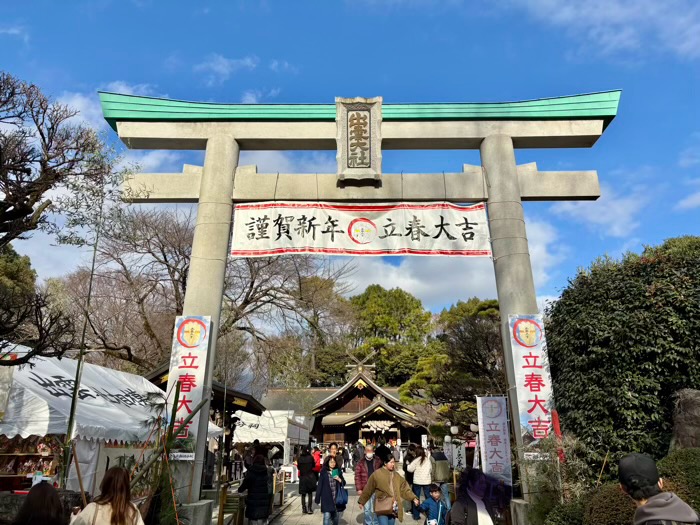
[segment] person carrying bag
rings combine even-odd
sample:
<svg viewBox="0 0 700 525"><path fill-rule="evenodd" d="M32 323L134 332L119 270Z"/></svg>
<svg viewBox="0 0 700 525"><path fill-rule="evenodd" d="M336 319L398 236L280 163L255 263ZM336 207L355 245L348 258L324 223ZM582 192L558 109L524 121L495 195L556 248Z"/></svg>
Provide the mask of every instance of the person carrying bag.
<svg viewBox="0 0 700 525"><path fill-rule="evenodd" d="M400 500L408 500L418 504L418 500L406 481L402 476L395 471L396 460L390 456L388 462L381 468L377 470L370 476L364 489L358 499L358 503L363 509L366 502L375 495L374 513L377 517L378 525L395 525L395 519L403 520L404 511Z"/></svg>

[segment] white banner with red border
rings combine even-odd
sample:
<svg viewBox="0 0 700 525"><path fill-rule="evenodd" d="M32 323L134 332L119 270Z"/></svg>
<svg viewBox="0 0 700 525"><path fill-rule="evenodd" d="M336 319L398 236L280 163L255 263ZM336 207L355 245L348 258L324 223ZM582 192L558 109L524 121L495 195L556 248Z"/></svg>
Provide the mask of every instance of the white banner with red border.
<svg viewBox="0 0 700 525"><path fill-rule="evenodd" d="M554 408L552 386L546 343L546 339L543 318L541 314L535 315L509 315L509 323L512 351L514 362L516 385L519 409L519 420L525 445L541 439L548 437L552 429L552 412Z"/></svg>
<svg viewBox="0 0 700 525"><path fill-rule="evenodd" d="M442 202L369 204L345 204L322 202L261 202L235 205L231 255L241 257L256 257L295 253L366 256L407 255L426 255L491 257L491 249L485 203L463 206Z"/></svg>
<svg viewBox="0 0 700 525"><path fill-rule="evenodd" d="M493 396L491 397L477 397L477 412L479 431L479 446L481 465L481 470L488 475L504 481L508 485L512 485L511 453L507 405L508 398L503 396Z"/></svg>
<svg viewBox="0 0 700 525"><path fill-rule="evenodd" d="M211 324L210 316L177 316L175 324L167 390L169 408L173 403L177 403L177 410L175 427L179 426L189 414L191 414L202 399L204 387L206 364L208 353ZM194 417L178 435L178 439L189 439L195 441L200 414L198 413ZM174 399L176 382L180 382L180 392L177 400ZM170 407L168 414L172 411Z"/></svg>

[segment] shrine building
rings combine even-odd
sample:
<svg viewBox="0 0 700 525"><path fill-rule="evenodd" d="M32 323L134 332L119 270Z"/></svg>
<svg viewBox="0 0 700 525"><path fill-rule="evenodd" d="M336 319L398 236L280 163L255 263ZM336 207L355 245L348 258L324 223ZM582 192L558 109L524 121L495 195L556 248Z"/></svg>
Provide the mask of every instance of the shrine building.
<svg viewBox="0 0 700 525"><path fill-rule="evenodd" d="M307 414L312 419L310 435L318 444L338 443L353 443L359 440L375 444L380 441L388 442L398 440L403 444L420 443L422 434L427 434L425 423L416 412L416 408L402 403L399 398L398 388L384 387L378 386L373 379L371 370L361 365L354 368L350 373L350 378L341 388L327 388L323 387L300 389L274 388L268 390L261 403L269 410L294 410L298 415Z"/></svg>

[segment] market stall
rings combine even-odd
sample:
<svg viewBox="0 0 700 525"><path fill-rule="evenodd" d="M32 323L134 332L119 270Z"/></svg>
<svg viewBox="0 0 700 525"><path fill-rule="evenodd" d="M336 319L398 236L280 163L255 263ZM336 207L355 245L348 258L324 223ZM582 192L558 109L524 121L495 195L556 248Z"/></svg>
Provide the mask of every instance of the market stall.
<svg viewBox="0 0 700 525"><path fill-rule="evenodd" d="M248 445L257 440L262 444L270 447L273 451L277 448L282 451L281 457L278 463L281 464L281 469L289 472L292 482L296 477L296 469L292 469L291 465L300 447L309 445L309 422L307 417L295 415L295 411L282 410L266 411L260 416L239 412L235 413L240 419L233 437L233 442Z"/></svg>
<svg viewBox="0 0 700 525"><path fill-rule="evenodd" d="M154 440L158 431L156 421L162 406L162 391L143 377L85 363L83 369L78 396L73 437L85 490L93 494L103 474L111 465L132 463L148 453L148 443ZM27 365L14 369L11 388L5 413L0 424L0 488L17 488L31 474L39 470L50 476L55 473L60 455L60 446L67 431L77 361L69 359L40 358ZM69 475L68 488L78 489L77 477L72 468ZM212 428L217 434L222 429Z"/></svg>

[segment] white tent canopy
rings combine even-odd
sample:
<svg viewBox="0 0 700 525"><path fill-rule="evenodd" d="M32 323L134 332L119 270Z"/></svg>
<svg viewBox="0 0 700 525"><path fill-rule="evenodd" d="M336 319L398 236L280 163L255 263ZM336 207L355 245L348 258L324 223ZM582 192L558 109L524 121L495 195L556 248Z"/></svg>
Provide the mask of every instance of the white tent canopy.
<svg viewBox="0 0 700 525"><path fill-rule="evenodd" d="M143 442L147 440L153 427L152 420L156 415L149 394L164 394L161 390L143 377L85 363L83 370L76 413L74 438L123 442ZM34 366L24 365L15 369L6 413L0 424L0 435L27 437L33 435L66 434L77 362L71 359L39 358L31 362ZM210 424L209 435L221 434L221 429Z"/></svg>
<svg viewBox="0 0 700 525"><path fill-rule="evenodd" d="M293 410L275 410L273 411L265 411L261 416L257 416L241 412L236 413L243 425L236 428L233 439L233 443L251 443L256 439L263 443L284 443L287 439L291 445L306 445L309 441L309 425L304 416L296 416Z"/></svg>

